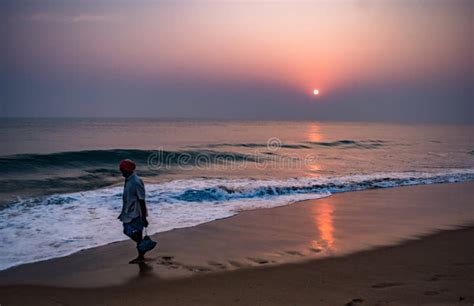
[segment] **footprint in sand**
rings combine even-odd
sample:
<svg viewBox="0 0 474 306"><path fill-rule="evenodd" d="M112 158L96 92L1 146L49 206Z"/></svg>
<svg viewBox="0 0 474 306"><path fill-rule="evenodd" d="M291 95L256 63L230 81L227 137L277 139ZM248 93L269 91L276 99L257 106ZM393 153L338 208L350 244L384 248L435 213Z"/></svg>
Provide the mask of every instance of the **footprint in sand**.
<svg viewBox="0 0 474 306"><path fill-rule="evenodd" d="M171 260L175 257L171 256L162 256L161 259L160 264L167 265L171 265L175 263Z"/></svg>
<svg viewBox="0 0 474 306"><path fill-rule="evenodd" d="M397 282L381 282L383 283L379 283L372 285L372 288L381 289L391 287L404 285L403 283Z"/></svg>
<svg viewBox="0 0 474 306"><path fill-rule="evenodd" d="M176 262L173 261L174 256L162 256L161 259L158 260L157 264L160 265L166 266L170 269L176 269L180 267L180 264Z"/></svg>
<svg viewBox="0 0 474 306"><path fill-rule="evenodd" d="M211 272L212 270L208 268L199 266L185 266L185 268L192 272Z"/></svg>
<svg viewBox="0 0 474 306"><path fill-rule="evenodd" d="M231 266L237 268L241 268L245 266L245 265L237 261L230 260L228 261Z"/></svg>
<svg viewBox="0 0 474 306"><path fill-rule="evenodd" d="M217 262L212 261L208 261L207 263L212 266L217 268L223 270L227 269L227 266L224 264Z"/></svg>
<svg viewBox="0 0 474 306"><path fill-rule="evenodd" d="M304 256L301 252L297 251L289 250L291 251L285 251L285 253L291 255L295 256L299 256L303 257Z"/></svg>
<svg viewBox="0 0 474 306"><path fill-rule="evenodd" d="M158 263L164 265L169 266L173 265L173 262L169 261L163 261Z"/></svg>
<svg viewBox="0 0 474 306"><path fill-rule="evenodd" d="M247 257L247 259L255 263L260 264L265 264L269 263L269 261L264 259L259 258L255 258Z"/></svg>

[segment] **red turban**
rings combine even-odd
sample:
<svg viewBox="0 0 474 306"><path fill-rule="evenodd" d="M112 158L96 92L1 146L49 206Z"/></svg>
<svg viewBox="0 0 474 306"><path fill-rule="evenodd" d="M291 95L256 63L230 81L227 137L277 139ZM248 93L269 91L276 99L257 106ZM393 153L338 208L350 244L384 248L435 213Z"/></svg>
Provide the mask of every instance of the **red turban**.
<svg viewBox="0 0 474 306"><path fill-rule="evenodd" d="M136 166L136 165L133 161L129 159L125 159L120 162L120 170L124 170L126 171L133 172L135 170Z"/></svg>

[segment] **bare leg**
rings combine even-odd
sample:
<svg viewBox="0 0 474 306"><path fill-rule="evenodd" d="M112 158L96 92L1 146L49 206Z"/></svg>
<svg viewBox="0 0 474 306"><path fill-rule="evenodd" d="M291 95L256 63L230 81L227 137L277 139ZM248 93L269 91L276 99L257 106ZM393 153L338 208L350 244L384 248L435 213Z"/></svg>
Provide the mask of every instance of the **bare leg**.
<svg viewBox="0 0 474 306"><path fill-rule="evenodd" d="M142 231L137 231L132 235L131 239L137 243L137 251L139 243L142 241ZM137 258L133 259L128 263L133 264L141 262L144 260L144 253L139 251L138 250L138 254Z"/></svg>

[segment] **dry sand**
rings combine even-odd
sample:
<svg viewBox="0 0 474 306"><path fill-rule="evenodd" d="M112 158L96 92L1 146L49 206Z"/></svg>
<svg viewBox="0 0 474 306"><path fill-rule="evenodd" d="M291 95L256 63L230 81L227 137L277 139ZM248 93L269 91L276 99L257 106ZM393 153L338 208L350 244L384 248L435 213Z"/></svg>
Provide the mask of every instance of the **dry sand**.
<svg viewBox="0 0 474 306"><path fill-rule="evenodd" d="M362 251L358 249L399 242L403 238L414 238L413 232L425 234L439 218L436 213L418 223L394 221L419 211L419 204L428 202L435 207L437 202L454 207L473 207L474 183L463 183L399 188L339 194L323 200L307 201L284 207L244 212L237 216L187 229L176 230L155 235L161 246L142 266L125 264L133 255L133 246L126 241L77 253L67 257L26 265L0 272L0 305L7 305L204 305L346 305L472 305L474 301L474 227L439 232L419 239L410 239L400 245L383 247ZM340 209L320 209L320 207L352 207L359 204L367 209L382 206L381 212L388 210L388 215L384 220L389 235L380 230L380 224L372 228L370 222L381 218L359 220L360 227L347 220L355 211ZM406 216L393 214L389 208L397 203L405 203ZM456 214L447 219L460 221L474 220L470 210L462 219ZM381 233L368 234L377 227ZM365 245L357 237L371 241ZM439 224L439 228L444 229L449 224Z"/></svg>

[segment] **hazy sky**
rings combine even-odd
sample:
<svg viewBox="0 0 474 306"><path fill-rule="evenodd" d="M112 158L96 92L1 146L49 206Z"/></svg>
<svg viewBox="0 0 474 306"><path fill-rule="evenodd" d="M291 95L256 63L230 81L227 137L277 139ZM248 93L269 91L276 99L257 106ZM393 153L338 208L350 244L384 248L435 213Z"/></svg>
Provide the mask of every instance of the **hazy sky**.
<svg viewBox="0 0 474 306"><path fill-rule="evenodd" d="M347 120L403 121L418 122L474 122L474 1L367 0L275 1L205 1L201 0L163 1L84 1L0 0L0 116L131 116L164 117ZM318 98L311 94L316 87L321 91Z"/></svg>

